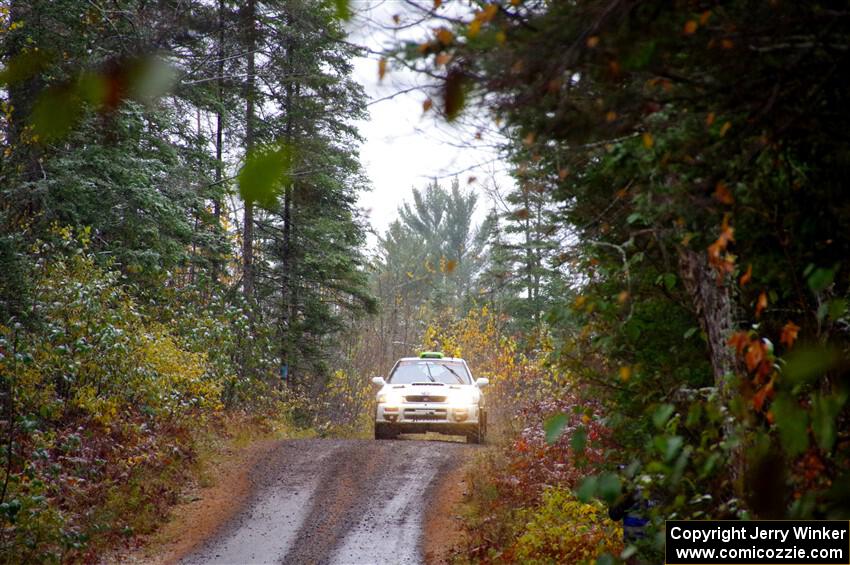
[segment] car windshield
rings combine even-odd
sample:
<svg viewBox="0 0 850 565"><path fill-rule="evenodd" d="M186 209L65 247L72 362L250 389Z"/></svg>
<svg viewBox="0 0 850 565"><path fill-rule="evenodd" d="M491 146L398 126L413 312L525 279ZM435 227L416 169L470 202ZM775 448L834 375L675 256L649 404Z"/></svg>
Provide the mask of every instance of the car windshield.
<svg viewBox="0 0 850 565"><path fill-rule="evenodd" d="M429 360L412 360L398 362L388 381L393 384L405 384L434 382L446 384L470 384L471 378L463 362L427 359Z"/></svg>

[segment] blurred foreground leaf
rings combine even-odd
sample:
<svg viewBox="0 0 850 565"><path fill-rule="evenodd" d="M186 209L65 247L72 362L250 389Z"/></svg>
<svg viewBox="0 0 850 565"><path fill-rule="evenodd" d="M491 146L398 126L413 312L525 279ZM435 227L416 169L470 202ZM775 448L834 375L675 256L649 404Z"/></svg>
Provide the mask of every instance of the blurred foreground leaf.
<svg viewBox="0 0 850 565"><path fill-rule="evenodd" d="M334 0L334 4L335 12L336 17L344 21L350 20L352 15L349 0Z"/></svg>
<svg viewBox="0 0 850 565"><path fill-rule="evenodd" d="M451 70L445 80L443 96L444 100L444 110L448 121L454 121L458 116L462 110L465 104L465 87L463 74L457 70Z"/></svg>
<svg viewBox="0 0 850 565"><path fill-rule="evenodd" d="M571 447L574 455L579 456L583 454L587 443L587 430L582 426L577 428L573 434L571 440Z"/></svg>
<svg viewBox="0 0 850 565"><path fill-rule="evenodd" d="M774 401L772 407L779 433L781 443L787 454L793 458L803 453L808 447L808 414L793 397L786 393L777 397Z"/></svg>
<svg viewBox="0 0 850 565"><path fill-rule="evenodd" d="M795 387L801 386L822 375L837 365L841 360L840 352L830 347L818 346L798 346L787 356L783 374L786 379Z"/></svg>
<svg viewBox="0 0 850 565"><path fill-rule="evenodd" d="M551 444L558 440L563 433L564 427L566 426L568 419L566 414L561 413L549 417L545 420L543 425L545 433L546 442Z"/></svg>
<svg viewBox="0 0 850 565"><path fill-rule="evenodd" d="M293 153L289 146L263 146L255 149L247 156L245 164L238 174L238 181L240 196L247 202L254 202L267 209L275 206L280 189L284 184L288 183L291 170Z"/></svg>
<svg viewBox="0 0 850 565"><path fill-rule="evenodd" d="M39 51L29 51L13 57L6 63L5 67L0 73L0 84L7 85L11 85L27 79L37 74L42 71L49 61L49 55L40 49Z"/></svg>

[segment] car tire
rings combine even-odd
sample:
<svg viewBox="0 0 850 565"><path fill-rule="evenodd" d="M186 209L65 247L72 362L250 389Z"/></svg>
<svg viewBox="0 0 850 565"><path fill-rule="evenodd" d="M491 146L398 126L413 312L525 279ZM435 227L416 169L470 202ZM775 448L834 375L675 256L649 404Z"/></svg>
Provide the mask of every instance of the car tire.
<svg viewBox="0 0 850 565"><path fill-rule="evenodd" d="M481 444L484 440L484 436L482 432L482 427L480 422L473 426L467 431L466 436L468 444Z"/></svg>
<svg viewBox="0 0 850 565"><path fill-rule="evenodd" d="M376 440L380 440L395 439L398 434L388 428L385 424L375 423L374 432L374 437Z"/></svg>

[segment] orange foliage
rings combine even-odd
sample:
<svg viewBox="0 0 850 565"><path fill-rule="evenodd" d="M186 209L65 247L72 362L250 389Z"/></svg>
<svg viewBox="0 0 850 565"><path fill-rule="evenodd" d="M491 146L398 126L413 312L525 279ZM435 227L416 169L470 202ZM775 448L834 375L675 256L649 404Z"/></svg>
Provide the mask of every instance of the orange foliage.
<svg viewBox="0 0 850 565"><path fill-rule="evenodd" d="M789 348L792 347L797 338L800 327L791 321L788 321L783 327L780 339L780 343L784 345Z"/></svg>
<svg viewBox="0 0 850 565"><path fill-rule="evenodd" d="M768 304L767 294L763 291L762 291L759 296L757 301L755 313L755 317L758 319L763 311L765 310Z"/></svg>

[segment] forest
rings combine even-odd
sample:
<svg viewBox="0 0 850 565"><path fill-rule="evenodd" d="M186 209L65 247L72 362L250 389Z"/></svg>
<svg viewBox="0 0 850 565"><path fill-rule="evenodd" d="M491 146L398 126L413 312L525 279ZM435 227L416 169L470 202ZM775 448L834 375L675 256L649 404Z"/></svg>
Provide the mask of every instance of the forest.
<svg viewBox="0 0 850 565"><path fill-rule="evenodd" d="M660 563L666 519L850 519L850 231L850 6L840 0L403 0L383 28L402 32L392 44L362 46L352 34L365 0L6 0L0 11L0 563L89 563L155 532L224 442L271 436L370 437L375 399L370 377L386 374L397 358L430 349L465 358L476 373L490 377L494 427L463 506L465 541L452 555L456 563ZM387 229L376 233L358 200L372 185L359 156L370 96L354 76L354 59L374 56L376 83L403 72L429 80L417 93L423 117L500 139L497 150L513 182L498 186L460 175L397 188L407 196ZM637 497L647 520L646 535L627 540L607 510Z"/></svg>

